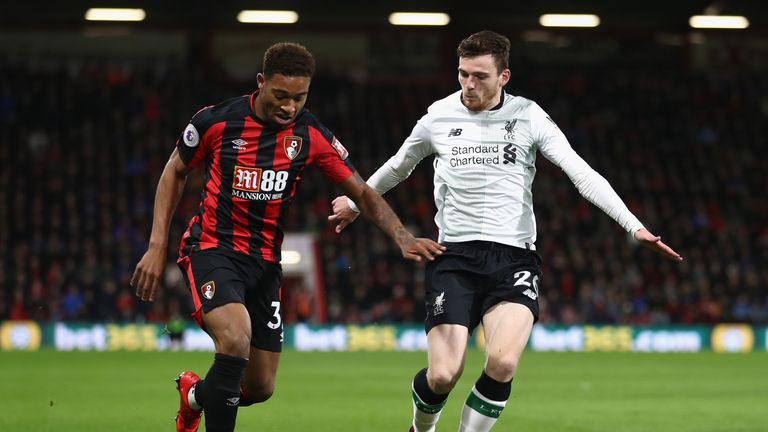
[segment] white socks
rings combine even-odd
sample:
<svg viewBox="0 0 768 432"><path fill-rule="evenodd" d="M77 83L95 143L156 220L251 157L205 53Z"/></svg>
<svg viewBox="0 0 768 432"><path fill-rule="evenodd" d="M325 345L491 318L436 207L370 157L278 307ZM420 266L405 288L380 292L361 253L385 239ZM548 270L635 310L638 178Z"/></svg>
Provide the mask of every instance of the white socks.
<svg viewBox="0 0 768 432"><path fill-rule="evenodd" d="M473 386L462 410L459 432L488 432L496 422L502 411L507 401L494 401L485 397Z"/></svg>

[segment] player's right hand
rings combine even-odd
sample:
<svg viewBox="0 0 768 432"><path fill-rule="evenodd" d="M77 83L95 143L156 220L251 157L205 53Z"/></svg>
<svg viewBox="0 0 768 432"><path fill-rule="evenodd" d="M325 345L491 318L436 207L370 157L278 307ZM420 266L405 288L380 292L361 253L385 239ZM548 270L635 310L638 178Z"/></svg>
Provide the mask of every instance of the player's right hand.
<svg viewBox="0 0 768 432"><path fill-rule="evenodd" d="M135 293L137 297L144 301L154 301L156 293L159 288L161 276L164 272L166 264L166 251L162 248L157 248L150 247L139 262L130 281L130 285L135 289Z"/></svg>
<svg viewBox="0 0 768 432"><path fill-rule="evenodd" d="M446 248L446 247L428 238L418 238L410 237L409 241L399 245L401 249L402 256L406 259L418 262L422 262L422 257L430 261L434 260L436 256L442 255Z"/></svg>
<svg viewBox="0 0 768 432"><path fill-rule="evenodd" d="M351 209L348 203L346 196L339 196L332 201L333 214L328 217L328 221L336 224L335 231L336 233L340 233L343 229L355 220L360 214Z"/></svg>

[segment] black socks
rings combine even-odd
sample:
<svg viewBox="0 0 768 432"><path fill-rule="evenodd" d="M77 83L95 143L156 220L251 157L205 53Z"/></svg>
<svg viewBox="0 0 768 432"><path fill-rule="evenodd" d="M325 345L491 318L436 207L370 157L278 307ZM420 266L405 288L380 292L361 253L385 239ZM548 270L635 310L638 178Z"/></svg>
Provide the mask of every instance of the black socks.
<svg viewBox="0 0 768 432"><path fill-rule="evenodd" d="M216 353L215 360L204 380L197 383L195 389L195 398L205 411L205 424L207 432L232 432L235 426L237 411L240 400L240 383L247 363L247 359Z"/></svg>

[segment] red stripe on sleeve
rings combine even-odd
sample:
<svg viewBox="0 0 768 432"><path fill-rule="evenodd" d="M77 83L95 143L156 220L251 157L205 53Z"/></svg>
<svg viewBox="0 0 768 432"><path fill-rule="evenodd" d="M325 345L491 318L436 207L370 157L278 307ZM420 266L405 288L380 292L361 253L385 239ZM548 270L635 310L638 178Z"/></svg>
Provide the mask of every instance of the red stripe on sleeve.
<svg viewBox="0 0 768 432"><path fill-rule="evenodd" d="M310 149L310 162L315 164L322 172L327 177L335 183L340 183L353 175L353 171L341 158L339 154L320 132L320 131L309 125L308 130L311 144Z"/></svg>

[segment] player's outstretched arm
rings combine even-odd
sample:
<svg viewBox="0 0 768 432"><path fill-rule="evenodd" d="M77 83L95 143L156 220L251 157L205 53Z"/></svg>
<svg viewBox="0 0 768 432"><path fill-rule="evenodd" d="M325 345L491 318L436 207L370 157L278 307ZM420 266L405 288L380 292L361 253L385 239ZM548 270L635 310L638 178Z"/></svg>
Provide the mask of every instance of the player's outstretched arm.
<svg viewBox="0 0 768 432"><path fill-rule="evenodd" d="M362 215L392 238L399 247L404 258L415 261L421 261L423 257L432 261L436 255L441 255L446 248L430 239L422 238L415 238L411 233L407 231L386 201L369 186L356 174L339 184L345 194L351 198L358 206ZM337 224L337 232L341 231Z"/></svg>
<svg viewBox="0 0 768 432"><path fill-rule="evenodd" d="M639 241L645 246L676 261L683 261L683 257L660 240L662 238L651 233L647 229L643 228L638 230L634 234L634 238Z"/></svg>
<svg viewBox="0 0 768 432"><path fill-rule="evenodd" d="M153 301L160 284L160 279L166 267L168 238L171 218L174 211L183 192L187 176L190 171L179 156L178 150L174 150L161 175L157 188L154 206L152 230L147 251L136 266L130 285L135 288L136 296L145 301Z"/></svg>
<svg viewBox="0 0 768 432"><path fill-rule="evenodd" d="M340 233L343 229L354 221L358 217L359 213L351 208L348 202L348 197L344 196L339 196L332 201L333 214L328 217L329 222L336 224L335 229L335 233Z"/></svg>

